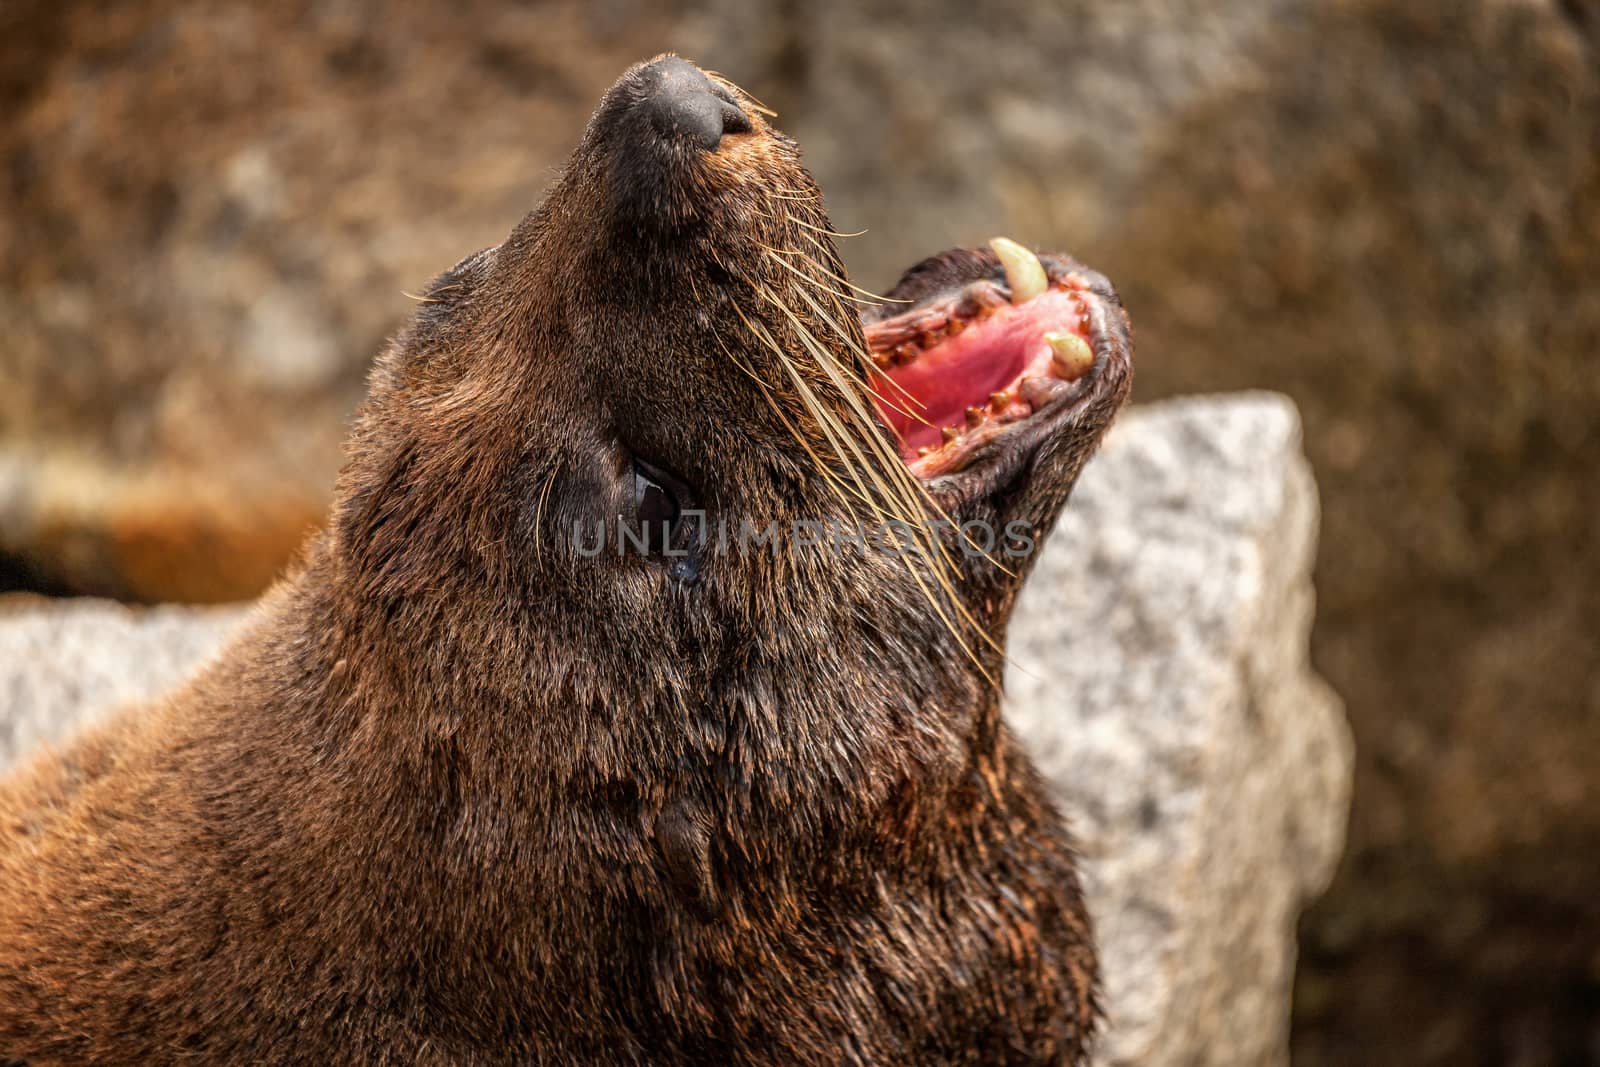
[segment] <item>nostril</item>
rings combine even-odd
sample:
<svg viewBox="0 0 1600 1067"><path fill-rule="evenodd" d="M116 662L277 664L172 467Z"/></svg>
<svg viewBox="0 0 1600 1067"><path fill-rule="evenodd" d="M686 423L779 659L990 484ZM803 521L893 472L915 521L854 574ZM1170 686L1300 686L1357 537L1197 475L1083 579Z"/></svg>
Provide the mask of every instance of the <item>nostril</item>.
<svg viewBox="0 0 1600 1067"><path fill-rule="evenodd" d="M641 105L648 109L654 128L664 136L685 138L698 147L708 151L717 149L724 134L750 131L752 126L748 117L738 106L726 88L717 84L692 64L677 57L667 57L646 68L645 74L655 85Z"/></svg>
<svg viewBox="0 0 1600 1067"><path fill-rule="evenodd" d="M722 108L722 130L724 134L751 132L753 127L747 115L735 103L725 102Z"/></svg>

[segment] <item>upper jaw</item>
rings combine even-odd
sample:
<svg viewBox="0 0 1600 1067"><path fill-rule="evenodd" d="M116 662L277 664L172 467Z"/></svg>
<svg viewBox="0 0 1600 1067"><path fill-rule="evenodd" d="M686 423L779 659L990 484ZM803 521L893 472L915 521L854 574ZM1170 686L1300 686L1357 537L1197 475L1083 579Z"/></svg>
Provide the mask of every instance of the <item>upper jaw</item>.
<svg viewBox="0 0 1600 1067"><path fill-rule="evenodd" d="M909 416L913 403L889 383L877 383L885 430L900 440L906 459L936 501L948 511L969 512L974 504L1007 502L1006 512L1054 512L1126 397L1131 384L1132 350L1128 319L1109 280L1068 256L1048 253L1036 257L1043 274L1029 276L1031 254L1009 242L997 241L1007 263L993 250L956 250L932 257L912 269L887 296L889 303L863 315L869 346L902 338L910 328L970 315L975 302L994 316L1011 318L1000 327L1016 337L987 347L1013 346L1010 358L1023 366L1018 384L977 414L970 411L955 440L919 457L910 442L929 438L929 427ZM1050 367L1050 353L1030 331L1062 326L1061 315L1077 314L1069 344L1056 346L1075 353L1038 376L1041 363ZM906 373L891 359L879 361L886 374ZM936 340L929 351L936 362L949 343ZM993 321L967 317L997 334ZM981 359L960 360L963 368L976 364L982 373ZM1030 495L1045 507L1029 507ZM1010 366L995 372L1004 377Z"/></svg>

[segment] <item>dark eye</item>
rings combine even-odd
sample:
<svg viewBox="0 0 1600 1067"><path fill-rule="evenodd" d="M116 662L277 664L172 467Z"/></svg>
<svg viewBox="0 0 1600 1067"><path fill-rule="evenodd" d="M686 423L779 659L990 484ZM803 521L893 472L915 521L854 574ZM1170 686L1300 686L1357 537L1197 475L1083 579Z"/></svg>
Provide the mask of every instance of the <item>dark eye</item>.
<svg viewBox="0 0 1600 1067"><path fill-rule="evenodd" d="M634 467L635 490L634 495L635 519L650 531L653 538L670 529L679 517L681 506L678 498L672 489L665 485L659 476L636 461Z"/></svg>
<svg viewBox="0 0 1600 1067"><path fill-rule="evenodd" d="M693 510L696 506L694 496L682 482L666 472L636 459L633 465L634 487L634 513L630 531L625 535L630 545L659 562L666 564L673 577L683 581L695 581L699 566L697 555L703 513Z"/></svg>

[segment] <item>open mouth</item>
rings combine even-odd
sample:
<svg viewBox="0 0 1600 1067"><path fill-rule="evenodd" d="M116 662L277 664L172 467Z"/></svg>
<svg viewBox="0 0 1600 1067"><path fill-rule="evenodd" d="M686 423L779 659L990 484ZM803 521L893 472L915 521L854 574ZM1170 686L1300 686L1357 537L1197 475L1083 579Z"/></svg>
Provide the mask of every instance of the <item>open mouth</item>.
<svg viewBox="0 0 1600 1067"><path fill-rule="evenodd" d="M1092 394L1106 362L1115 355L1107 320L1107 301L1115 301L1103 280L1063 257L1040 257L1012 241L998 237L990 244L994 255L968 254L964 273L907 309L865 325L866 342L878 370L872 389L880 416L898 440L900 452L914 474L924 480L961 472L1008 445L1035 445Z"/></svg>

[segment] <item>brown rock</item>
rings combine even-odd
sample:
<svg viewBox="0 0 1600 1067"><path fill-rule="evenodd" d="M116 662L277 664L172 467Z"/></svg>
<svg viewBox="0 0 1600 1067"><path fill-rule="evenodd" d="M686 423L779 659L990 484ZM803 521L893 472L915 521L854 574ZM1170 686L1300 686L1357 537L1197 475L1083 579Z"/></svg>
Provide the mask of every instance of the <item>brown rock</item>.
<svg viewBox="0 0 1600 1067"><path fill-rule="evenodd" d="M360 397L368 361L437 268L495 241L536 197L575 137L588 104L621 67L658 47L649 16L572 4L535 10L494 5L183 5L155 0L115 8L27 1L6 7L0 102L0 180L8 232L0 244L0 536L0 555L12 555L39 583L142 599L226 600L255 593L275 574L324 510L348 413Z"/></svg>

